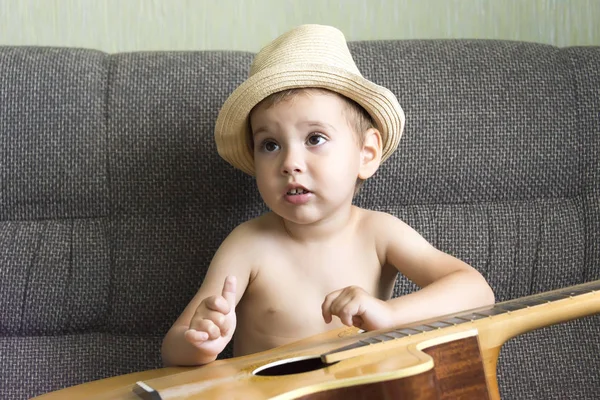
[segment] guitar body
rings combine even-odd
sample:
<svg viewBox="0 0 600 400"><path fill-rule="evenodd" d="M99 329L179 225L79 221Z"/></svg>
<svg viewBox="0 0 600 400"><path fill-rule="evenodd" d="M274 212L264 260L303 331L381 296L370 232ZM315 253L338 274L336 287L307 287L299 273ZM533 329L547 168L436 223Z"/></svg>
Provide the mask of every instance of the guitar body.
<svg viewBox="0 0 600 400"><path fill-rule="evenodd" d="M78 386L39 397L46 400L62 398L115 399L160 399L138 389L137 382L154 390L163 399L301 399L305 400L328 399L433 399L460 398L488 399L486 380L477 337L474 331L467 331L457 335L441 336L431 342L432 346L419 350L417 335L403 345L385 346L379 351L371 351L355 356L356 350L349 351L346 358L328 365L321 360L320 355L354 342L364 335L354 328L344 328L313 337L290 345L243 357L216 361L203 367L185 368L169 368L121 376ZM140 394L135 394L136 388Z"/></svg>
<svg viewBox="0 0 600 400"><path fill-rule="evenodd" d="M120 376L77 386L40 396L39 400L48 400L69 398L149 400L172 399L311 399L452 399L499 399L496 377L496 363L501 346L507 340L522 333L538 328L600 312L600 280L591 283L502 303L432 320L423 321L396 329L362 333L354 328L345 328L332 331L274 349L242 357L216 361L202 367L166 368Z"/></svg>
<svg viewBox="0 0 600 400"><path fill-rule="evenodd" d="M432 349L440 362L439 371L443 369L466 373L467 368L462 367L469 365L473 371L467 371L480 379L474 383L478 390L478 395L470 398L477 399L487 399L487 388L476 335L444 343L423 351L419 350L415 340L407 341L406 345L374 351L354 356L350 350L348 358L329 364L323 363L319 355L357 340L355 335L349 336L346 330L332 332L342 336L333 338L314 337L305 342L237 359L219 361L208 368L201 367L184 373L160 379L145 381L147 385L159 392L162 399L181 398L185 395L192 399L345 399L438 399L443 391L436 376L436 360L426 352ZM471 350L464 352L466 346Z"/></svg>

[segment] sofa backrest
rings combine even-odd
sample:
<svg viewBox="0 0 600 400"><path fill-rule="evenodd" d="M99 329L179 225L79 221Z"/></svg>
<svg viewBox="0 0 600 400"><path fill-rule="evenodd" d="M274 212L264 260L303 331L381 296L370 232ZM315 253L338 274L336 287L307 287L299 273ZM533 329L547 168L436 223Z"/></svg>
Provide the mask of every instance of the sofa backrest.
<svg viewBox="0 0 600 400"><path fill-rule="evenodd" d="M0 269L0 358L6 366L0 373L0 397L20 399L86 381L160 366L159 350L161 338L199 287L216 247L237 224L266 211L250 177L233 169L216 155L212 129L221 103L246 76L253 54L238 52L159 52L110 55L91 50L26 47L0 47ZM485 274L500 301L600 278L600 72L600 49L595 47L559 49L548 45L501 41L433 40L350 43L353 54L362 74L395 92L407 115L407 126L398 150L366 184L356 199L358 205L389 212L405 220L439 248L463 259ZM600 362L593 351L600 345L598 316L522 335L504 346L498 372L503 398L585 398L599 389ZM395 296L417 289L399 276Z"/></svg>

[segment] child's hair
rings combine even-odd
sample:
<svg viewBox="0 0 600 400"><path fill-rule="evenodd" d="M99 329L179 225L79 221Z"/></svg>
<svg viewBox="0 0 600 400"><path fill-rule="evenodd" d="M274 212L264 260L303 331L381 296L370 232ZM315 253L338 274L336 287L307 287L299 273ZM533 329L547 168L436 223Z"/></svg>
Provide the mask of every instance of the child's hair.
<svg viewBox="0 0 600 400"><path fill-rule="evenodd" d="M272 94L264 99L255 106L250 113L260 106L264 106L269 108L284 101L292 99L301 94L309 94L313 92L337 96L343 100L346 107L344 111L350 125L354 131L360 147L364 144L364 133L369 129L375 126L372 118L363 107L353 100L340 94L327 89L319 88L296 88L282 91ZM363 179L357 178L355 189L355 196L364 183ZM252 149L253 147L253 140L250 126L248 132L250 133L249 142Z"/></svg>

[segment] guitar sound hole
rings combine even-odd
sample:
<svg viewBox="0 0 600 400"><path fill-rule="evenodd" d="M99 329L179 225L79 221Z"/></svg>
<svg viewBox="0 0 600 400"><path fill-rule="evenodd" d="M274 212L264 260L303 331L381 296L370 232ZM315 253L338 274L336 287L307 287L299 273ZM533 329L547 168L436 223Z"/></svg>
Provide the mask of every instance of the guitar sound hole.
<svg viewBox="0 0 600 400"><path fill-rule="evenodd" d="M253 373L254 375L263 376L279 376L295 374L313 371L327 367L334 364L329 364L323 363L319 357L306 357L300 358L294 358L282 360L265 365L257 369Z"/></svg>

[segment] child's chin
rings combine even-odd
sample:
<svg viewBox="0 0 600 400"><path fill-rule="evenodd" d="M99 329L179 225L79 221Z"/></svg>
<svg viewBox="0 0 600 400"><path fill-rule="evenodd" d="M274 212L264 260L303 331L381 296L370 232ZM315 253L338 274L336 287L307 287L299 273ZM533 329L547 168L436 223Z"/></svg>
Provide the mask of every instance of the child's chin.
<svg viewBox="0 0 600 400"><path fill-rule="evenodd" d="M319 217L312 215L302 215L302 213L298 213L280 212L274 210L275 213L285 220L292 223L300 225L306 225L311 224L318 221Z"/></svg>

